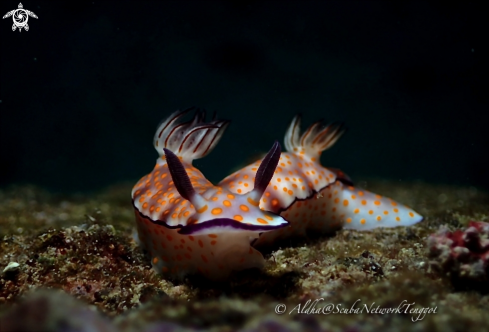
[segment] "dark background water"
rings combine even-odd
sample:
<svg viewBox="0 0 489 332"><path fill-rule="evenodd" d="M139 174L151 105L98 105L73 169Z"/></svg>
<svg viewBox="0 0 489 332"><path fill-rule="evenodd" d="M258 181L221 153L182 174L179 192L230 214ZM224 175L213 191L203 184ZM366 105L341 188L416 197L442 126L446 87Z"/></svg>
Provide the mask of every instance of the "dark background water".
<svg viewBox="0 0 489 332"><path fill-rule="evenodd" d="M23 1L24 8L33 11L39 18L29 18L30 31L11 32L12 18L0 20L0 186L16 183L34 183L50 189L65 191L94 190L121 181L135 181L152 169L157 155L152 146L154 130L161 119L177 109L195 105L233 121L215 150L207 157L194 163L211 181L218 181L269 148L276 139L282 142L285 129L295 112L303 112L303 127L320 118L345 121L350 131L333 147L322 155L323 165L341 168L354 178L378 177L403 181L421 181L489 187L488 110L488 64L487 13L482 2L340 1L335 2L253 1L69 2ZM1 16L18 6L17 0L0 2Z"/></svg>

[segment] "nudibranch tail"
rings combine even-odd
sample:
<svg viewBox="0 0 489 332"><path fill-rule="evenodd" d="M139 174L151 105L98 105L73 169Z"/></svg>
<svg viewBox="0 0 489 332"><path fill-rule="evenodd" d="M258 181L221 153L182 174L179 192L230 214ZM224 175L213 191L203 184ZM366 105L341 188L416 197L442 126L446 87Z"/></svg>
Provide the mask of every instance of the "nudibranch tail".
<svg viewBox="0 0 489 332"><path fill-rule="evenodd" d="M175 152L186 161L190 161L201 158L211 152L218 142L220 138L229 124L229 120L217 120L215 114L211 122L205 123L205 111L198 108L192 120L182 123L178 123L178 120L194 108L190 108L182 111L177 111L172 114L158 126L157 130L154 137L154 145L159 154L163 156L163 147Z"/></svg>
<svg viewBox="0 0 489 332"><path fill-rule="evenodd" d="M304 154L316 160L317 160L322 152L330 148L346 131L345 126L341 123L334 123L324 126L321 120L314 123L300 136L300 130L301 116L297 114L293 119L286 132L284 141L287 151L293 153Z"/></svg>
<svg viewBox="0 0 489 332"><path fill-rule="evenodd" d="M423 217L410 208L389 198L368 191L345 185L339 181L328 191L332 194L332 206L336 209L335 214L342 220L344 229L368 230L380 227L410 226L421 221Z"/></svg>

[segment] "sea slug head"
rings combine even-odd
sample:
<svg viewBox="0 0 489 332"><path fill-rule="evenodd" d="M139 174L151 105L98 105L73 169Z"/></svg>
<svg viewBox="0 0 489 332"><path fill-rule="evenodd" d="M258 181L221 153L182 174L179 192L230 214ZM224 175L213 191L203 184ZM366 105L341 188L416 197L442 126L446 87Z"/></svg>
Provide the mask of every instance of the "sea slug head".
<svg viewBox="0 0 489 332"><path fill-rule="evenodd" d="M179 230L179 234L196 235L219 233L237 233L242 232L259 233L287 226L288 222L280 216L260 209L259 205L260 199L274 174L281 154L280 144L276 142L263 160L256 174L254 182L254 189L243 195L233 193L221 187L200 194L196 192L179 158L168 149L164 149L164 151L172 179L180 195L185 199L191 202L197 212L189 222Z"/></svg>

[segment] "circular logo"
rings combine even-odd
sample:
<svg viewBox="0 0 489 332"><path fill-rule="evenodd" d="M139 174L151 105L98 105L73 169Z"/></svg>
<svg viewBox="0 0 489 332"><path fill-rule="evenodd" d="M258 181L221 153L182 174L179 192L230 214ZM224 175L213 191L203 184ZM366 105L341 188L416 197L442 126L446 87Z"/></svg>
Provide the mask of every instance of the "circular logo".
<svg viewBox="0 0 489 332"><path fill-rule="evenodd" d="M28 20L28 16L25 10L23 9L18 9L14 11L13 17L14 23L19 27L24 27Z"/></svg>

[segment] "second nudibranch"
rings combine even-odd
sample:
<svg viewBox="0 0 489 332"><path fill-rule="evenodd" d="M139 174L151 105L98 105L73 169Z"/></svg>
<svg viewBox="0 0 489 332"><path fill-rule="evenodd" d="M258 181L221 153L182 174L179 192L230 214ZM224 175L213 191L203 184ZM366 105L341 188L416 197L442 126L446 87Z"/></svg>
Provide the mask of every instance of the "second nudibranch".
<svg viewBox="0 0 489 332"><path fill-rule="evenodd" d="M273 175L280 157L280 146L277 141L254 173L254 181L247 184L248 189L247 193L238 193L232 192L221 186L214 186L199 170L192 166L192 160L203 157L211 151L219 140L228 122L215 119L208 123L204 122L204 113L197 111L192 121L181 123L178 120L189 111L175 112L165 121L159 125L154 138L154 145L160 155L152 172L140 179L133 189L132 194L140 243L150 254L153 267L157 272L167 276L179 278L187 274L198 273L215 280L221 280L227 278L231 272L254 267L259 268L264 265L264 257L250 245L261 233L270 231L283 227L289 223L280 216L260 209L259 202Z"/></svg>
<svg viewBox="0 0 489 332"><path fill-rule="evenodd" d="M333 124L323 127L319 121L310 126L302 136L300 136L300 116L296 116L291 123L285 135L285 144L287 151L281 154L277 168L271 181L260 202L260 209L279 214L290 222L290 226L271 232L262 234L253 246L269 245L277 240L292 236L303 235L308 231L328 233L343 227L348 229L367 230L379 227L409 226L423 220L421 216L412 209L393 200L353 186L349 177L339 170L323 167L319 162L321 153L332 146L344 132L342 125ZM246 194L250 189L251 181L257 171L261 161L257 161L225 178L219 185L237 194Z"/></svg>

